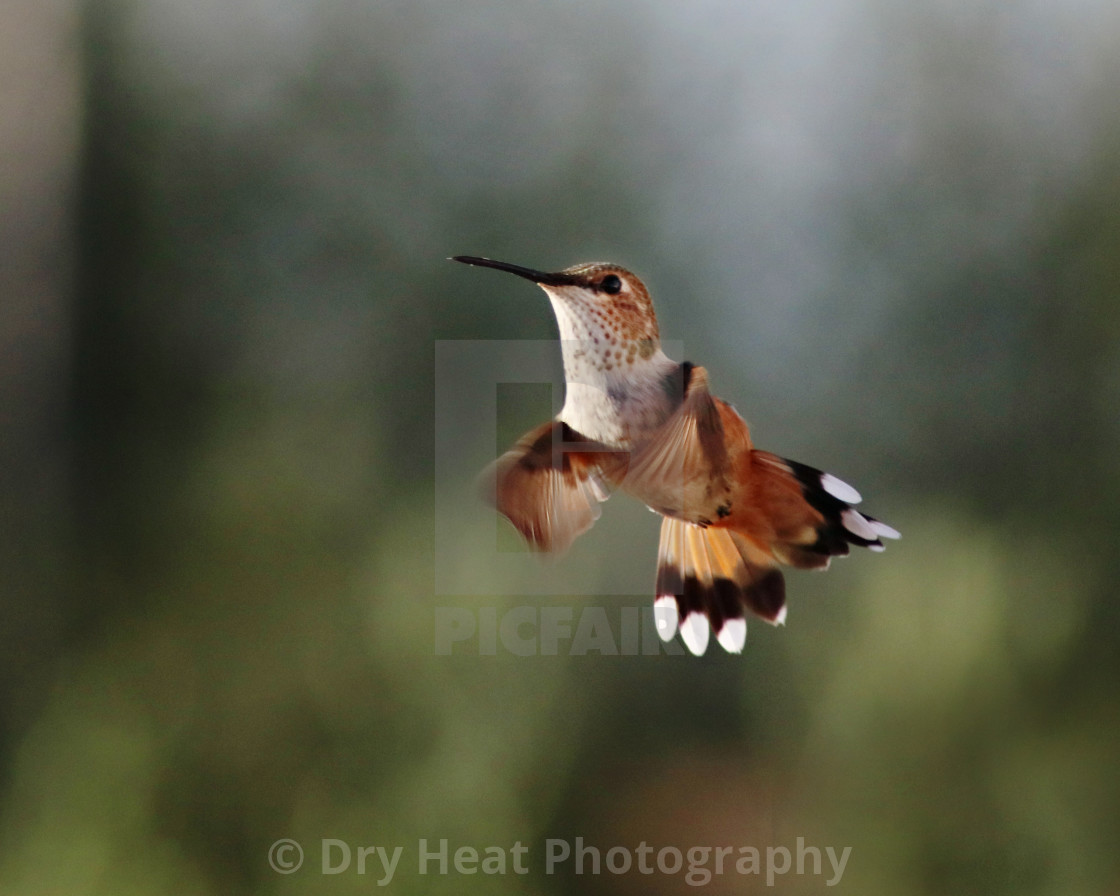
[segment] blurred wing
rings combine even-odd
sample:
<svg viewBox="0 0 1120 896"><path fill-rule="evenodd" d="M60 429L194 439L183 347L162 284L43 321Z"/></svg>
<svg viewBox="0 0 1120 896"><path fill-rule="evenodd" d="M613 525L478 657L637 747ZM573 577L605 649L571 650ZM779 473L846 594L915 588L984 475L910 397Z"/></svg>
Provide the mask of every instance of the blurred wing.
<svg viewBox="0 0 1120 896"><path fill-rule="evenodd" d="M625 469L627 456L585 439L561 421L551 421L529 432L484 472L482 482L484 497L511 521L534 550L564 552L578 536L589 529L600 514L599 503L609 498L611 487Z"/></svg>
<svg viewBox="0 0 1120 896"><path fill-rule="evenodd" d="M706 526L719 519L731 493L729 452L736 452L750 445L747 426L730 407L712 397L709 391L707 373L703 367L689 366L683 399L679 407L648 441L636 450L622 486L657 512Z"/></svg>

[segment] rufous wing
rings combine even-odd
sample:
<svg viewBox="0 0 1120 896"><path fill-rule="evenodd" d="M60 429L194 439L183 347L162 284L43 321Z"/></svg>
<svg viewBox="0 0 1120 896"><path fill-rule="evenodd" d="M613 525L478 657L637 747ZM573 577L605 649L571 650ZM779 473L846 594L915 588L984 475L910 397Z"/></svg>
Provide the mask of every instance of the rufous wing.
<svg viewBox="0 0 1120 896"><path fill-rule="evenodd" d="M628 457L584 438L561 421L550 421L530 431L483 473L480 482L484 497L515 526L533 549L558 553L565 552L576 538L591 527L600 514L599 504L609 497L610 489L625 469Z"/></svg>
<svg viewBox="0 0 1120 896"><path fill-rule="evenodd" d="M685 370L682 399L675 411L645 442L634 449L622 488L662 514L705 525L717 520L733 489L729 475L731 453L750 447L747 427L728 406L712 397L709 391L707 374L703 367L682 364ZM735 424L734 432L728 433L724 418Z"/></svg>

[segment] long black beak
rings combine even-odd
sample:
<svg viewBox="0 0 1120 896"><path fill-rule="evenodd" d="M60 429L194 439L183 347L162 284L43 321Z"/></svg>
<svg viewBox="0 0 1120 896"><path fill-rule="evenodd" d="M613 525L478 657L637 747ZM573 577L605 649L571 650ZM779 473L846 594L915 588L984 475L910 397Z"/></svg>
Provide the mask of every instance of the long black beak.
<svg viewBox="0 0 1120 896"><path fill-rule="evenodd" d="M466 256L454 256L451 260L474 266L486 267L514 274L543 286L554 286L571 285L577 282L575 277L570 274L563 272L547 273L513 264L480 257Z"/></svg>

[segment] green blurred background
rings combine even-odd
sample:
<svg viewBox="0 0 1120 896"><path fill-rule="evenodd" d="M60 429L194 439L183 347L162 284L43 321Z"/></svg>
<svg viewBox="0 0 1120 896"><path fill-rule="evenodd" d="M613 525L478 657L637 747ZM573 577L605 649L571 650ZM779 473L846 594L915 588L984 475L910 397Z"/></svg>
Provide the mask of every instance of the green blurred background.
<svg viewBox="0 0 1120 896"><path fill-rule="evenodd" d="M1120 604L1120 6L1091 0L1046 4L990 0L519 4L503 0L6 1L0 20L0 383L4 410L0 557L0 894L368 893L380 875L317 871L320 840L405 848L391 893L663 893L689 891L681 875L544 874L543 840L581 836L596 845L851 846L842 883L788 873L774 889L796 893L1112 894L1120 891ZM665 338L678 340L749 420L761 446L834 471L862 489L870 511L903 530L904 541L836 564L828 575L791 574L788 627L753 626L743 656L480 656L468 643L437 657L432 636L437 607L505 609L539 601L511 589L481 596L437 594L435 565L472 562L470 544L494 524L482 505L460 506L464 542L436 541L435 356L441 340L553 339L555 326L545 298L526 283L444 262L454 253L482 254L548 269L600 258L628 265L652 286ZM614 567L652 583L658 520L621 497L550 576ZM418 875L417 839L477 846L528 844L530 875ZM501 440L548 416L549 394L527 387L502 402ZM551 606L649 609L650 594L587 593L543 598ZM269 868L269 845L285 836L304 844L308 863L292 876ZM722 875L705 892L773 892L759 876ZM463 453L493 453L496 435L462 425Z"/></svg>

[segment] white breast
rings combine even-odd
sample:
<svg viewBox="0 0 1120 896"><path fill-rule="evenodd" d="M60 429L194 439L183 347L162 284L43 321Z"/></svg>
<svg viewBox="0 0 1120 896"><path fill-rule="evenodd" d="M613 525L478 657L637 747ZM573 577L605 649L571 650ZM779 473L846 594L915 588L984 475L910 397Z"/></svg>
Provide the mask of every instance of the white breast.
<svg viewBox="0 0 1120 896"><path fill-rule="evenodd" d="M650 358L615 367L609 371L597 368L578 355L570 360L565 349L566 396L560 419L585 437L619 448L632 448L667 419L678 403L665 388L665 381L678 365L659 350Z"/></svg>

